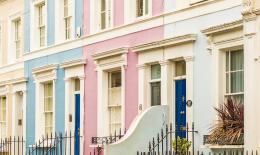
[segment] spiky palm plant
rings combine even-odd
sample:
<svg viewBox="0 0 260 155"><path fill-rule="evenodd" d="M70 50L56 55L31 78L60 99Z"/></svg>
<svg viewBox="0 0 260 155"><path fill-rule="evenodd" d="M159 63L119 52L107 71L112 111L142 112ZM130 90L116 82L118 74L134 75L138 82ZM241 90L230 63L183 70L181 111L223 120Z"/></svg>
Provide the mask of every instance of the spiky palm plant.
<svg viewBox="0 0 260 155"><path fill-rule="evenodd" d="M219 118L216 122L216 123L212 125L210 135L207 140L211 142L209 143L224 144L237 144L242 142L243 144L244 123L244 105L235 101L231 99L228 99L226 103L222 104L219 108L215 108L216 112L217 110L218 118Z"/></svg>

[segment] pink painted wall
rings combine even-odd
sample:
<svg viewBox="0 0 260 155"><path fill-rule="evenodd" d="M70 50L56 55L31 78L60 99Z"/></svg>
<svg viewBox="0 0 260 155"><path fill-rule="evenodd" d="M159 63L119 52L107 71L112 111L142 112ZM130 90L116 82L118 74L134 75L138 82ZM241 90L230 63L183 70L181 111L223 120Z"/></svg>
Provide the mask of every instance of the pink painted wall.
<svg viewBox="0 0 260 155"><path fill-rule="evenodd" d="M86 74L85 83L85 120L84 124L85 128L84 133L85 140L84 141L84 154L88 155L90 151L93 151L93 148L90 148L91 142L91 137L96 136L97 134L97 72L95 71L96 67L92 58L92 54L95 52L100 52L123 47L133 47L133 46L146 43L163 39L164 32L163 31L163 26L154 28L138 32L115 38L89 45L84 47L84 56L87 60L87 64L85 68L85 76ZM138 112L138 70L137 66L138 62L138 55L129 50L127 58L126 74L125 85L126 88L125 93L125 120L126 128L128 128L136 116ZM124 24L124 4L123 0L115 0L114 9L115 7L114 24L115 26L119 26ZM90 0L84 0L84 34L86 35L90 34L90 15L89 8ZM153 0L153 15L157 15L163 12L163 0Z"/></svg>
<svg viewBox="0 0 260 155"><path fill-rule="evenodd" d="M89 154L90 149L89 146L91 141L91 137L96 136L97 132L97 73L95 70L96 67L91 56L94 52L98 53L100 52L118 48L123 47L130 47L141 44L163 39L163 27L158 27L156 28L150 29L143 31L127 35L90 45L84 47L84 55L88 62L85 69L86 80L85 81L85 132L84 130L85 138L85 154ZM125 115L126 113L125 120L126 128L130 128L129 127L133 120L136 116L138 112L138 70L137 66L138 62L138 55L129 50L127 58L128 57L126 69L126 76L125 83L126 87L125 94Z"/></svg>
<svg viewBox="0 0 260 155"><path fill-rule="evenodd" d="M124 0L114 0L114 27L119 26L124 24ZM90 10L89 8L90 4L90 0L84 0L84 22L83 31L85 35L91 34L90 33ZM155 16L160 14L163 13L164 7L164 0L152 0L153 4L152 5L152 15ZM134 10L133 13L135 13Z"/></svg>
<svg viewBox="0 0 260 155"><path fill-rule="evenodd" d="M152 12L153 16L158 15L162 13L163 13L164 9L164 0L151 0L153 1L152 6Z"/></svg>
<svg viewBox="0 0 260 155"><path fill-rule="evenodd" d="M117 26L123 25L124 23L124 1L122 0L114 0L114 24L115 28Z"/></svg>

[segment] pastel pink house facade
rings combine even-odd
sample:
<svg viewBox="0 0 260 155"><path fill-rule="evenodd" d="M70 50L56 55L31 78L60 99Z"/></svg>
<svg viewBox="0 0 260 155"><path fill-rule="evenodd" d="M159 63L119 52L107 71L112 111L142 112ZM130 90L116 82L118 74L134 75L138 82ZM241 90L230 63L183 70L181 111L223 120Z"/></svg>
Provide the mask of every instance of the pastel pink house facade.
<svg viewBox="0 0 260 155"><path fill-rule="evenodd" d="M85 114L84 121L85 119L84 132L84 150L85 154L89 154L93 149L94 146L91 146L91 138L97 136L98 136L97 130L98 114L98 80L97 65L94 59L93 60L93 55L98 54L116 49L126 48L127 52L127 65L124 67L125 77L123 81L125 81L124 98L125 105L123 109L125 115L123 124L127 130L135 118L138 114L138 54L134 53L131 49L131 47L156 41L162 40L164 33L163 26L159 26L153 28L131 33L110 39L105 40L92 44L88 45L84 47L84 57L87 61L87 65L85 67ZM124 1L120 0L114 0L114 8L113 23L115 29L119 29L125 26L124 23ZM90 31L90 12L88 7L91 6L89 0L85 0L84 9L84 33L87 35L92 35ZM153 0L152 5L152 16L160 15L163 11L163 0ZM129 24L135 24L134 22Z"/></svg>

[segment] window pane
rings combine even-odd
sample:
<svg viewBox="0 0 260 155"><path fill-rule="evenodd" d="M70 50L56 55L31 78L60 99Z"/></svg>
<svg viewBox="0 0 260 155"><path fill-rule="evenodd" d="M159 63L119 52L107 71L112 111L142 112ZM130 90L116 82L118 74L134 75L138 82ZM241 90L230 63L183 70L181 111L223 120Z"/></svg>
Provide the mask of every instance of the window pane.
<svg viewBox="0 0 260 155"><path fill-rule="evenodd" d="M136 2L137 6L136 7L137 17L143 16L143 10L144 12L143 8L144 4L143 6L143 0L137 0Z"/></svg>
<svg viewBox="0 0 260 155"><path fill-rule="evenodd" d="M75 83L74 87L75 91L80 91L80 81L77 77L77 79L75 79Z"/></svg>
<svg viewBox="0 0 260 155"><path fill-rule="evenodd" d="M241 51L233 51L230 53L231 57L231 71L242 70L243 68L243 63L244 65L243 58L243 52Z"/></svg>
<svg viewBox="0 0 260 155"><path fill-rule="evenodd" d="M176 73L175 71L176 76L182 76L186 75L186 62L184 61L177 61L175 65L176 67Z"/></svg>
<svg viewBox="0 0 260 155"><path fill-rule="evenodd" d="M160 79L161 77L161 66L158 64L154 65L152 65L151 68L151 79Z"/></svg>
<svg viewBox="0 0 260 155"><path fill-rule="evenodd" d="M241 70L241 72L237 72L231 73L231 93L236 93L245 91L244 90L244 74Z"/></svg>
<svg viewBox="0 0 260 155"><path fill-rule="evenodd" d="M121 72L114 72L110 73L111 75L111 79L110 84L111 82L110 86L111 88L116 87L121 87Z"/></svg>
<svg viewBox="0 0 260 155"><path fill-rule="evenodd" d="M155 83L151 83L151 106L160 105L161 103L161 83L159 82L153 82Z"/></svg>
<svg viewBox="0 0 260 155"><path fill-rule="evenodd" d="M111 135L114 135L115 131L118 133L121 128L121 106L116 106L118 107L110 107L109 110L109 131Z"/></svg>
<svg viewBox="0 0 260 155"><path fill-rule="evenodd" d="M145 0L145 14L147 15L148 14L149 4L149 0Z"/></svg>
<svg viewBox="0 0 260 155"><path fill-rule="evenodd" d="M230 93L229 87L230 85L229 79L230 81L229 77L229 73L226 73L226 93Z"/></svg>
<svg viewBox="0 0 260 155"><path fill-rule="evenodd" d="M229 68L229 56L230 52L226 52L226 71L227 71L231 70Z"/></svg>
<svg viewBox="0 0 260 155"><path fill-rule="evenodd" d="M106 27L106 12L102 12L101 15L101 29L105 29Z"/></svg>

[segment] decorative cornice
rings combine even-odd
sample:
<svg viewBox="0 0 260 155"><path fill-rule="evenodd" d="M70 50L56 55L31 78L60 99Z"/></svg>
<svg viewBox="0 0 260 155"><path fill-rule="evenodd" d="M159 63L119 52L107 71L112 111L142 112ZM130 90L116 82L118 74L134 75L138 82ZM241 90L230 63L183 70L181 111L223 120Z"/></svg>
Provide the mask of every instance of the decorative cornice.
<svg viewBox="0 0 260 155"><path fill-rule="evenodd" d="M114 56L127 53L128 52L128 48L126 47L121 47L123 48L119 48L103 52L96 53L92 55L92 56L95 61L101 59L108 57Z"/></svg>
<svg viewBox="0 0 260 155"><path fill-rule="evenodd" d="M60 68L65 68L63 69L67 68L76 67L77 66L84 65L88 62L87 61L86 59L77 59L75 60L67 61L63 63L60 64Z"/></svg>
<svg viewBox="0 0 260 155"><path fill-rule="evenodd" d="M23 77L19 78L18 78L5 81L0 81L0 87L6 85L17 84L27 82L27 78Z"/></svg>
<svg viewBox="0 0 260 155"><path fill-rule="evenodd" d="M50 65L44 66L36 68L35 67L32 71L33 74L36 74L44 72L51 71L57 69L58 64L57 66L57 64L52 64Z"/></svg>
<svg viewBox="0 0 260 155"><path fill-rule="evenodd" d="M186 34L188 35L179 36L167 39L161 40L162 41L157 41L145 44L139 45L136 46L131 48L133 52L142 52L153 49L162 48L171 46L175 46L186 43L191 42L197 41L196 40L196 35L194 34Z"/></svg>
<svg viewBox="0 0 260 155"><path fill-rule="evenodd" d="M243 26L243 21L241 18L240 20L234 21L232 22L219 25L208 28L201 31L203 33L206 35L211 35L222 32L228 31L233 29L237 29L241 28L242 30Z"/></svg>

